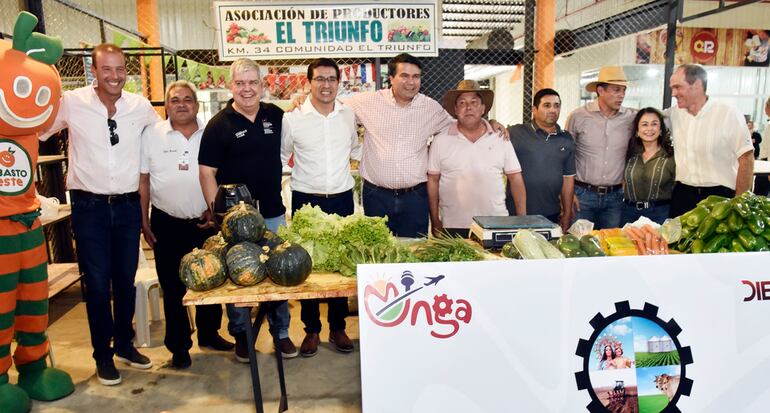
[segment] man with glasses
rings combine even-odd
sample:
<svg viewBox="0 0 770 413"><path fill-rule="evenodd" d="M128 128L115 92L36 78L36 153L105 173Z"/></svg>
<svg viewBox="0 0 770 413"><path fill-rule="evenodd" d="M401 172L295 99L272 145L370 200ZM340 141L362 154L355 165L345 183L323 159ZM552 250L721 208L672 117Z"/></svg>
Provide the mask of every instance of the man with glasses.
<svg viewBox="0 0 770 413"><path fill-rule="evenodd" d="M86 306L98 380L104 385L117 385L123 380L112 359L115 354L118 360L135 368L148 369L152 367L152 361L137 351L132 342L134 335L132 323L135 306L135 293L134 280L138 261L141 214L138 190L140 165L140 135L145 127L158 121L158 116L147 99L142 96L122 91L126 80L126 59L122 50L113 44L101 44L93 49L91 70L96 79L95 84L64 92L58 114L51 131L68 128L68 149L69 157L67 182L72 204L72 223L78 254L80 269L84 275L86 288Z"/></svg>
<svg viewBox="0 0 770 413"><path fill-rule="evenodd" d="M259 211L265 218L267 228L275 232L279 225L285 225L285 208L282 201L281 192L282 167L280 153L280 146L283 111L275 105L261 102L263 90L259 67L253 60L242 58L233 62L230 68L230 87L233 97L221 111L212 117L204 130L198 159L201 186L207 206L213 205L219 184L245 184L254 200L258 201ZM246 330L251 327L250 308L237 308L230 304L226 306L229 319L228 330L235 339L235 352L237 361L249 363ZM287 302L284 301L268 314L268 322L278 348L284 358L293 358L299 354L289 337L288 330L290 319Z"/></svg>
<svg viewBox="0 0 770 413"><path fill-rule="evenodd" d="M183 79L170 84L166 89L165 108L169 119L146 128L142 136L141 172L139 189L142 209L142 229L146 241L154 251L155 265L163 294L165 321L165 334L164 343L172 355L171 366L183 370L191 365L190 349L192 345L190 325L187 312L181 301L187 290L179 275L180 263L184 255L201 246L215 231L210 224L210 215L201 191L197 160L204 123L197 118L199 106L194 85ZM196 305L195 321L199 347L222 351L232 351L234 345L218 335L222 317L222 308L220 304ZM150 202L153 208L150 216Z"/></svg>
<svg viewBox="0 0 770 413"><path fill-rule="evenodd" d="M456 123L435 137L429 151L427 170L427 188L432 231L435 236L445 232L453 236L467 237L473 216L508 216L505 201L506 187L501 175L507 176L516 206L516 215L527 215L526 193L520 166L512 145L497 136L490 123L483 119L493 104L494 92L480 87L477 81L463 79L456 88L446 93L443 100L444 107L448 113L457 119Z"/></svg>
<svg viewBox="0 0 770 413"><path fill-rule="evenodd" d="M354 213L353 191L354 181L350 172L350 159L360 160L361 148L356 129L354 112L349 108L336 102L339 83L339 68L333 60L326 58L313 60L307 69L307 76L310 81L310 97L297 110L284 114L281 136L281 160L285 166L294 153L294 163L291 180L292 196L292 213L306 204L320 207L326 213L346 216ZM353 351L353 344L345 332L345 318L348 312L347 297L328 299L328 320L330 331L329 340L339 352L348 353ZM315 356L320 341L319 334L321 330L319 300L301 300L301 318L305 326L306 336L300 348L300 355L307 357Z"/></svg>

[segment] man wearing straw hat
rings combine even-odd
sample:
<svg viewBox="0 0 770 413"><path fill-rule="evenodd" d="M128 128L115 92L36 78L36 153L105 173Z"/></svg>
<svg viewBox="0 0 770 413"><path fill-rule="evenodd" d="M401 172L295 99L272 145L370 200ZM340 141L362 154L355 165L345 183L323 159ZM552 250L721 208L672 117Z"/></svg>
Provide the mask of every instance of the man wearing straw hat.
<svg viewBox="0 0 770 413"><path fill-rule="evenodd" d="M477 82L472 80L462 80L455 89L448 91L443 98L443 108L458 121L435 137L430 147L428 159L428 177L427 186L431 224L434 235L444 232L467 237L473 216L509 215L505 204L505 184L501 178L502 173L507 176L517 208L516 215L526 215L526 193L519 163L512 145L498 136L489 123L483 119L493 104L494 92L481 88Z"/></svg>
<svg viewBox="0 0 770 413"><path fill-rule="evenodd" d="M586 90L597 93L597 99L588 103L572 112L567 120L566 128L574 138L576 146L575 219L587 219L595 224L594 229L619 227L623 202L622 180L626 153L630 139L635 110L622 106L628 82L622 68L618 66L607 66L600 69L597 80L586 85Z"/></svg>

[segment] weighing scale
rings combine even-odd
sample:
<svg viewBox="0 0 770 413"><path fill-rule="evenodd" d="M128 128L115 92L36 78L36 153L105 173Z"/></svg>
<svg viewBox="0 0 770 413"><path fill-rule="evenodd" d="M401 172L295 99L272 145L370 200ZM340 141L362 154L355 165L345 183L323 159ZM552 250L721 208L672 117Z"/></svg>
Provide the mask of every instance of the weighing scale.
<svg viewBox="0 0 770 413"><path fill-rule="evenodd" d="M560 226L541 215L529 215L527 216L479 216L473 217L473 222L470 228L470 238L476 241L485 248L490 249L498 249L508 242L512 241L518 231L525 229L540 233L547 239L557 238L562 236L562 232Z"/></svg>

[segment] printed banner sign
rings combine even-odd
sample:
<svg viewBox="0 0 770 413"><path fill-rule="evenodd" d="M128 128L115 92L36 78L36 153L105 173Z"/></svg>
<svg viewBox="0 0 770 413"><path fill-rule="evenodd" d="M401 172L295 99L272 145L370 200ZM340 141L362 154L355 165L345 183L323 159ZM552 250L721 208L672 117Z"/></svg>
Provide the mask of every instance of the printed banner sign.
<svg viewBox="0 0 770 413"><path fill-rule="evenodd" d="M705 65L730 66L756 66L767 67L770 62L768 54L770 50L770 31L762 29L726 29L679 27L676 32L676 46L675 65L694 63ZM666 29L660 29L637 35L636 58L636 64L665 64L665 54L667 34Z"/></svg>
<svg viewBox="0 0 770 413"><path fill-rule="evenodd" d="M565 260L497 261L463 263L359 265L358 272L361 355L362 400L364 412L628 412L643 413L674 412L765 412L770 401L770 322L770 253L721 254L585 258Z"/></svg>
<svg viewBox="0 0 770 413"><path fill-rule="evenodd" d="M270 3L262 4L240 1L214 1L214 9L219 31L219 56L221 60L233 60L243 57L257 59L265 59L335 57L386 57L405 52L418 56L437 56L438 24L436 10L436 2L392 1L385 3L338 3L334 5L322 5L303 3Z"/></svg>

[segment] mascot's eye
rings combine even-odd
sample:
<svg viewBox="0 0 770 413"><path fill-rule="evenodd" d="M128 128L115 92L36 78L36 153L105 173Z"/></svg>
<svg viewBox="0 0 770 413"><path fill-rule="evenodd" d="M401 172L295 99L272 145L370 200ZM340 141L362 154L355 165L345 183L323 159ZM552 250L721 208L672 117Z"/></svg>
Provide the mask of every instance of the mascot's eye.
<svg viewBox="0 0 770 413"><path fill-rule="evenodd" d="M13 87L15 95L20 98L26 98L31 94L32 90L32 83L30 79L24 76L19 76L14 79Z"/></svg>
<svg viewBox="0 0 770 413"><path fill-rule="evenodd" d="M45 86L42 86L38 91L36 96L35 101L38 106L43 106L47 105L51 97L51 92L49 88Z"/></svg>

